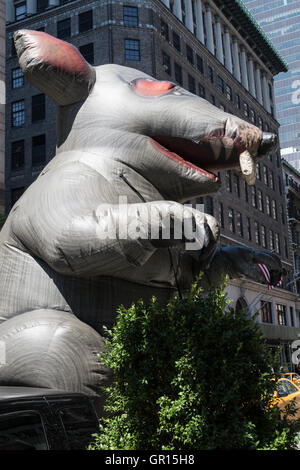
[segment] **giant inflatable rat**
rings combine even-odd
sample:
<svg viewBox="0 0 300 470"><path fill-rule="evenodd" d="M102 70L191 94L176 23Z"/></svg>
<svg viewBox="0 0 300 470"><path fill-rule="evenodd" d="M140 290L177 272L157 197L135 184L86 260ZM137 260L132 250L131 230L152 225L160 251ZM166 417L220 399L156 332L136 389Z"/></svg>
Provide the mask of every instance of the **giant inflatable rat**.
<svg viewBox="0 0 300 470"><path fill-rule="evenodd" d="M213 217L188 207L182 220L183 203L195 197L217 192L221 184L215 172L239 167L250 185L255 182L255 165L259 158L274 149L276 137L216 108L206 101L167 81L159 81L137 70L116 65L90 66L73 46L42 32L22 30L15 33L15 42L21 68L29 82L53 99L58 106L56 155L13 207L0 235L0 339L6 345L6 365L0 366L0 385L12 385L46 387L83 392L96 396L110 374L101 364L97 354L103 349L102 325L112 326L118 305L155 295L164 302L179 289L187 288L200 271L204 270L203 283L217 283L225 272L234 278L246 276L262 284L266 281L256 264L263 263L269 267L272 285L280 279L282 272L280 260L270 253L239 247L216 249L219 233L218 224ZM185 224L191 222L192 231L184 231L179 238L174 228ZM170 236L162 236L167 220L171 221Z"/></svg>

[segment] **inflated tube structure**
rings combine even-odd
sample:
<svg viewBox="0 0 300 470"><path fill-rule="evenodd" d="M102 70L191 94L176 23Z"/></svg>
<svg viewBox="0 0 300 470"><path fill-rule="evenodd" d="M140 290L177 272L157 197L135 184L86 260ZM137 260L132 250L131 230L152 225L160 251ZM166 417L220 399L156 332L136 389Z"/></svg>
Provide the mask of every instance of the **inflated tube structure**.
<svg viewBox="0 0 300 470"><path fill-rule="evenodd" d="M215 107L206 101L167 81L159 81L137 70L112 64L91 67L75 47L43 32L20 30L14 36L20 66L29 82L52 99L58 106L56 155L13 207L0 234L0 339L6 345L6 364L0 367L0 385L44 387L83 392L94 397L100 409L102 405L100 386L110 381L110 372L101 364L98 355L103 349L102 325L112 327L119 304L129 305L142 297L146 300L154 295L162 301L188 287L200 271L204 271L203 284L216 284L225 272L232 278L246 277L261 283L267 283L257 264L262 263L268 267L273 285L280 279L283 271L279 258L269 253L241 247L216 249L219 236L218 222L211 216L191 207L182 208L185 201L216 192L221 185L216 172L236 168L249 184L254 184L256 162L277 146L275 135L262 133L260 129ZM183 222L193 230L183 230L179 238L174 227L182 226ZM162 236L168 220L171 226L169 237Z"/></svg>

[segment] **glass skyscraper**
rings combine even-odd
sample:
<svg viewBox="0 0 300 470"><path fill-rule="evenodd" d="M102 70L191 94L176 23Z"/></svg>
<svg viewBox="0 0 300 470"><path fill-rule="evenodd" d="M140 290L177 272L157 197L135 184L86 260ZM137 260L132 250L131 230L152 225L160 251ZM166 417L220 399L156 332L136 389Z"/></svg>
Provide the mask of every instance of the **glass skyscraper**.
<svg viewBox="0 0 300 470"><path fill-rule="evenodd" d="M281 126L280 131L281 152L283 157L299 170L300 168L300 0L244 0L244 3L265 32L269 37L288 65L289 69L288 73L281 73L275 77L275 94L277 118Z"/></svg>
<svg viewBox="0 0 300 470"><path fill-rule="evenodd" d="M0 213L4 214L5 180L5 0L0 0Z"/></svg>

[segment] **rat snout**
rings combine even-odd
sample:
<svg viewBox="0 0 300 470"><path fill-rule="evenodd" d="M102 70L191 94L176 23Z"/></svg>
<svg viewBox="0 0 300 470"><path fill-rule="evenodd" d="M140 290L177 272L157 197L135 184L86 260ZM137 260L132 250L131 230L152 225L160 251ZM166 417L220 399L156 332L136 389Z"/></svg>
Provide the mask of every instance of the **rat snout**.
<svg viewBox="0 0 300 470"><path fill-rule="evenodd" d="M277 134L263 132L263 137L258 150L258 157L262 157L272 152L276 151L276 150L278 146L278 138Z"/></svg>

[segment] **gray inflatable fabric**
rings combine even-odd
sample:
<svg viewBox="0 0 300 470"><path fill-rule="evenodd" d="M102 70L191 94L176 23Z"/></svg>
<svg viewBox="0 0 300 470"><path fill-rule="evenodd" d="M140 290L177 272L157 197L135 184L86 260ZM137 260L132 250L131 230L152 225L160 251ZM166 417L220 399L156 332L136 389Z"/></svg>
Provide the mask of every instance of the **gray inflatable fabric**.
<svg viewBox="0 0 300 470"><path fill-rule="evenodd" d="M162 302L188 286L201 270L205 270L204 285L216 284L225 272L232 278L245 276L262 283L266 282L257 265L262 262L269 267L273 284L280 279L282 272L280 260L274 255L239 247L216 249L219 233L218 224L213 217L190 207L186 209L184 219L194 226L192 235L175 236L175 223L182 224L183 203L195 197L217 192L221 183L214 172L232 168L239 169L248 183L253 185L256 162L276 145L276 136L263 134L259 129L216 108L206 101L169 82L156 80L140 71L112 64L95 67L90 66L73 46L41 32L22 30L15 33L15 42L21 68L29 81L58 104L56 155L13 207L0 235L0 340L6 343L6 365L0 368L0 385L13 385L56 388L73 391L82 391L96 397L100 394L99 386L110 381L109 371L102 366L97 355L103 349L102 326L112 327L119 304L127 305L142 297L146 300L155 294ZM162 236L166 216L170 216L171 234L167 239ZM137 230L139 236L127 236L125 232ZM187 249L187 242L196 244L197 249ZM160 215L153 221L152 213Z"/></svg>

